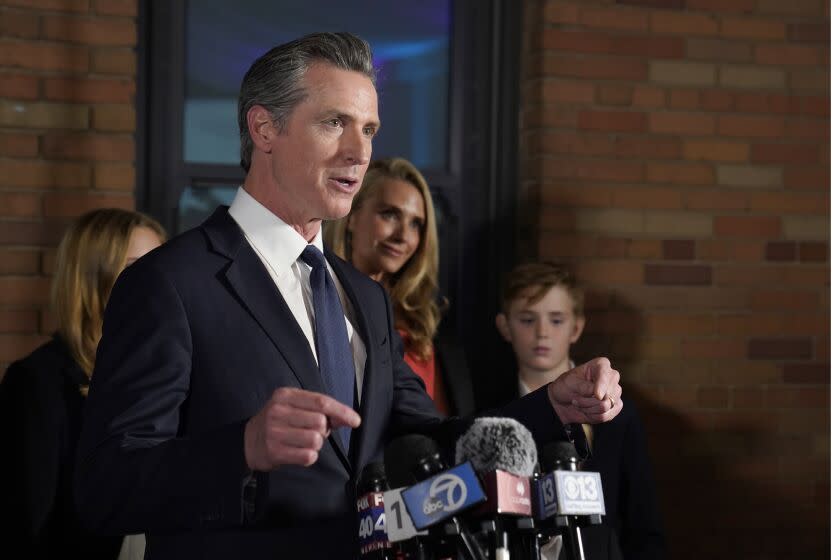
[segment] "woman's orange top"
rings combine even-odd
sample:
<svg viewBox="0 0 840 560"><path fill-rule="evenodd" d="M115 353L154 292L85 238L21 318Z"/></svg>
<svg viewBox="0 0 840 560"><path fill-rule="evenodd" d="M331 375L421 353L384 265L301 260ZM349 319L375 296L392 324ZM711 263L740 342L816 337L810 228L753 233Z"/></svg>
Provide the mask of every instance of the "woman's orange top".
<svg viewBox="0 0 840 560"><path fill-rule="evenodd" d="M433 348L431 354L428 359L422 360L416 355L410 352L405 352L404 360L409 366L423 381L426 387L427 392L433 400L438 410L447 417L449 414L449 405L440 369L437 365ZM407 337L405 331L399 330L399 333L403 340L406 345Z"/></svg>

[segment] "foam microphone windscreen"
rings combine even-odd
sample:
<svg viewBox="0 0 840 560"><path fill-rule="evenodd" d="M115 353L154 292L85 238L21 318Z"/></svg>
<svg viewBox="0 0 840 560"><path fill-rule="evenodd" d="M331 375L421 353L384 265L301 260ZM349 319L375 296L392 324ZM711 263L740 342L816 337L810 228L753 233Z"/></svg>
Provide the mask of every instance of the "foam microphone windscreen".
<svg viewBox="0 0 840 560"><path fill-rule="evenodd" d="M530 431L517 421L510 418L484 417L476 419L472 425L456 442L456 462L471 461L476 471L482 474L495 470L503 470L515 475L528 477L534 473L537 462L537 448Z"/></svg>
<svg viewBox="0 0 840 560"><path fill-rule="evenodd" d="M416 482L414 473L418 465L424 461L439 455L439 448L435 441L426 436L415 434L410 434L393 439L386 448L384 457L387 480L392 488L409 486Z"/></svg>

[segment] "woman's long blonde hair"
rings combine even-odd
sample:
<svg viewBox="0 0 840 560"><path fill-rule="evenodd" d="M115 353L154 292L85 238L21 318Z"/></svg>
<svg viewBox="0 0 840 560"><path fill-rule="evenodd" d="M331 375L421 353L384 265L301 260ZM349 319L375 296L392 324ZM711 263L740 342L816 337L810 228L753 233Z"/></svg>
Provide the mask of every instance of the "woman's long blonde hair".
<svg viewBox="0 0 840 560"><path fill-rule="evenodd" d="M349 215L326 225L325 240L337 255L352 263L352 235L348 228L349 219L381 186L383 179L393 179L405 181L415 186L420 193L424 202L426 217L417 250L401 269L394 274L386 287L393 303L397 326L407 332L406 350L422 359L428 359L432 351L433 339L440 321L441 309L437 301L438 289L439 249L434 205L428 185L420 172L408 160L396 157L374 161L370 164L360 189L354 200Z"/></svg>
<svg viewBox="0 0 840 560"><path fill-rule="evenodd" d="M81 216L69 227L58 248L52 290L52 302L58 326L58 333L68 347L73 358L89 378L92 372L97 346L101 337L104 309L114 283L125 266L130 238L136 227L145 227L153 230L163 242L166 237L163 227L155 220L141 213L127 210L107 208L94 210Z"/></svg>

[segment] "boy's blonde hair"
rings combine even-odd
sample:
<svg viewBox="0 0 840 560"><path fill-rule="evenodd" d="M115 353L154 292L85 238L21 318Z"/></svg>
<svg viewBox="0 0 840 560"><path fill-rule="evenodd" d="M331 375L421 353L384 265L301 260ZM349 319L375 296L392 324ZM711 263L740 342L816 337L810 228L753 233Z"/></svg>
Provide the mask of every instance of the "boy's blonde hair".
<svg viewBox="0 0 840 560"><path fill-rule="evenodd" d="M539 261L519 264L508 273L503 288L501 300L501 308L503 313L508 314L513 301L522 297L527 297L527 304L533 304L542 299L551 288L558 286L565 288L571 297L573 305L573 312L576 317L584 317L584 294L582 289L578 287L574 277L568 268L562 265L548 261Z"/></svg>

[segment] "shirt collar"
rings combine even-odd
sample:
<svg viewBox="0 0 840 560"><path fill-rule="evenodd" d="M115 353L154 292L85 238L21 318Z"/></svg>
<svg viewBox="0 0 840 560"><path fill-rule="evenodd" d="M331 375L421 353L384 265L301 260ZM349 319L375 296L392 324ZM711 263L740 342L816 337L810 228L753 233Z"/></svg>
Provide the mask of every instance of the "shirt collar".
<svg viewBox="0 0 840 560"><path fill-rule="evenodd" d="M240 227L250 242L264 258L268 260L278 272L288 270L298 259L308 243L295 229L265 207L240 186L229 209L230 214ZM320 227L312 243L323 252L323 241Z"/></svg>

